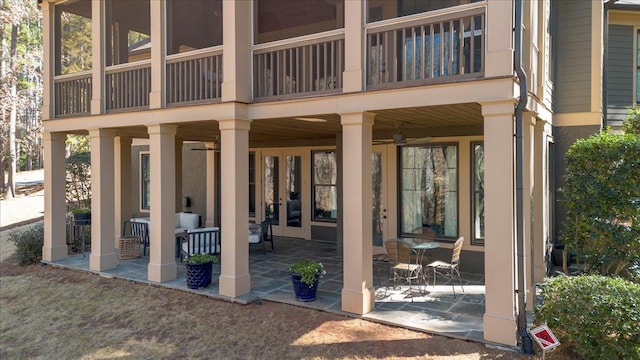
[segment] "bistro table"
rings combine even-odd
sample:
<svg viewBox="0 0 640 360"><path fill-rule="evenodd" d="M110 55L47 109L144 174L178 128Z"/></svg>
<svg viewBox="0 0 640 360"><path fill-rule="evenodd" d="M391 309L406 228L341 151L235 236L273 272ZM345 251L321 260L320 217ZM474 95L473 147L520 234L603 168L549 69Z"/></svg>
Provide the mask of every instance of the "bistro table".
<svg viewBox="0 0 640 360"><path fill-rule="evenodd" d="M425 270L423 263L424 258L425 254L428 250L438 249L442 245L438 242L423 242L421 243L415 243L412 245L412 249L416 254L416 264L420 264L423 267L422 272L422 279L425 285L425 291L426 293L426 288L428 284L428 274Z"/></svg>

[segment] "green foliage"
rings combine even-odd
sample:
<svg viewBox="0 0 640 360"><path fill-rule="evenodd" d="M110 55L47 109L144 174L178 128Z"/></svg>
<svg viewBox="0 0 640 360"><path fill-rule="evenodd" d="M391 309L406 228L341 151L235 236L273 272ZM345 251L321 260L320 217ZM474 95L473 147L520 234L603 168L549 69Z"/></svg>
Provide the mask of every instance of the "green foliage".
<svg viewBox="0 0 640 360"><path fill-rule="evenodd" d="M573 251L588 267L588 272L617 275L638 281L640 265L640 136L628 134L616 135L602 133L578 141L568 150L567 163L566 186L563 190L567 209L567 218L564 224L563 238L568 250Z"/></svg>
<svg viewBox="0 0 640 360"><path fill-rule="evenodd" d="M640 107L634 105L629 111L627 116L623 122L623 128L622 126L623 131L627 134L633 134L640 135Z"/></svg>
<svg viewBox="0 0 640 360"><path fill-rule="evenodd" d="M291 274L296 274L301 275L301 281L307 285L311 286L317 277L320 277L326 273L322 263L308 260L304 260L299 262L294 263L290 266L289 270Z"/></svg>
<svg viewBox="0 0 640 360"><path fill-rule="evenodd" d="M72 209L81 208L91 208L91 192L90 169L90 152L79 152L73 154L66 159L66 198L68 206Z"/></svg>
<svg viewBox="0 0 640 360"><path fill-rule="evenodd" d="M66 139L65 144L71 154L79 152L90 152L90 140L89 136L85 135L81 135L69 134Z"/></svg>
<svg viewBox="0 0 640 360"><path fill-rule="evenodd" d="M186 263L194 265L201 264L209 262L217 263L218 262L218 258L214 255L205 253L200 253L198 254L194 254L190 256L186 259Z"/></svg>
<svg viewBox="0 0 640 360"><path fill-rule="evenodd" d="M9 241L14 243L16 247L17 263L22 266L38 262L42 257L42 250L44 239L44 228L42 223L39 223L24 230L15 231L9 235Z"/></svg>
<svg viewBox="0 0 640 360"><path fill-rule="evenodd" d="M91 209L89 208L76 208L72 210L73 215L74 214L87 214L91 213Z"/></svg>
<svg viewBox="0 0 640 360"><path fill-rule="evenodd" d="M535 310L536 323L541 324L546 322L558 337L560 342L573 348L574 352L586 359L640 359L640 285L618 278L613 278L596 275L583 275L575 277L564 276L547 278L541 286L542 303Z"/></svg>

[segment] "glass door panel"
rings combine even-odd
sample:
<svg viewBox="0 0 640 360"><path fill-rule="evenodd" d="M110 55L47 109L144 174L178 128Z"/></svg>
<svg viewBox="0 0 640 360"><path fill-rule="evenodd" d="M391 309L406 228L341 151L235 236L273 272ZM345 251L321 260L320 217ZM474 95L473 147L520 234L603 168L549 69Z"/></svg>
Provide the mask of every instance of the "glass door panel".
<svg viewBox="0 0 640 360"><path fill-rule="evenodd" d="M273 234L278 236L297 237L305 237L305 220L303 216L305 193L303 187L306 182L303 178L306 174L303 168L304 158L299 152L281 151L265 151L263 164L264 168L264 190L265 218L272 218Z"/></svg>
<svg viewBox="0 0 640 360"><path fill-rule="evenodd" d="M286 156L286 196L287 200L286 205L286 211L287 227L301 228L302 224L301 212L302 206L301 190L302 184L302 156Z"/></svg>
<svg viewBox="0 0 640 360"><path fill-rule="evenodd" d="M388 232L387 228L388 224L387 219L387 200L385 197L387 193L386 156L386 151L387 147L385 145L373 146L372 159L372 240L375 252L379 251L384 252L383 248L383 241Z"/></svg>
<svg viewBox="0 0 640 360"><path fill-rule="evenodd" d="M272 223L275 227L279 225L280 200L279 189L279 157L275 156L265 156L264 161L264 193L265 215L265 219L272 219Z"/></svg>

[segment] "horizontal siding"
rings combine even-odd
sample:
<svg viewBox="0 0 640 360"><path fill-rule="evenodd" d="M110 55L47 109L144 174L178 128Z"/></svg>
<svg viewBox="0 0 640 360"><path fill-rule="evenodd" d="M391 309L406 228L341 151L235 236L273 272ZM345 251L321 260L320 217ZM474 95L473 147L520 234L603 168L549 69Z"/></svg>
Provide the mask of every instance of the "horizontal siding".
<svg viewBox="0 0 640 360"><path fill-rule="evenodd" d="M633 102L633 52L634 48L633 39L633 26L613 25L609 27L607 75L607 93L609 106L620 107L631 106Z"/></svg>
<svg viewBox="0 0 640 360"><path fill-rule="evenodd" d="M591 37L590 33L591 25L591 1L557 1L557 22L556 26L557 32L556 38L557 68L555 83L555 98L556 112L585 112L590 111L591 83Z"/></svg>

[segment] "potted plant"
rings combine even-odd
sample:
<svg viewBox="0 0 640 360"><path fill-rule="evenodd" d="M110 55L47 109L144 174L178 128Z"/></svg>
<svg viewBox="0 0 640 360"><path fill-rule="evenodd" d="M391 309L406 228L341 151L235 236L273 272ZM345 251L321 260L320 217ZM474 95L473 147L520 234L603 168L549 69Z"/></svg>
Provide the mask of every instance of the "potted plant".
<svg viewBox="0 0 640 360"><path fill-rule="evenodd" d="M213 255L205 253L200 254L194 254L186 258L185 262L187 287L193 289L203 288L209 286L212 280L212 263L218 261L217 257Z"/></svg>
<svg viewBox="0 0 640 360"><path fill-rule="evenodd" d="M296 298L297 301L307 302L316 300L317 296L316 297L319 278L325 274L326 272L321 262L307 260L303 260L292 264L289 269Z"/></svg>
<svg viewBox="0 0 640 360"><path fill-rule="evenodd" d="M83 208L77 208L72 210L73 217L76 224L77 225L90 225L91 223L91 209L82 207Z"/></svg>

